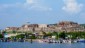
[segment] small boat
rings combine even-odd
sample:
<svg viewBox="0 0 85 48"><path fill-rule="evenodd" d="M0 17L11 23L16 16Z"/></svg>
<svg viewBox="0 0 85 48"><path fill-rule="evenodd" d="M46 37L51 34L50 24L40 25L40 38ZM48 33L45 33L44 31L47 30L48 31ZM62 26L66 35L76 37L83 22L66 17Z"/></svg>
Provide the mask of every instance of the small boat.
<svg viewBox="0 0 85 48"><path fill-rule="evenodd" d="M41 40L38 40L39 43L43 43L45 41Z"/></svg>
<svg viewBox="0 0 85 48"><path fill-rule="evenodd" d="M54 43L57 43L57 41L55 40L51 41Z"/></svg>
<svg viewBox="0 0 85 48"><path fill-rule="evenodd" d="M79 39L78 42L82 42L85 43L85 39Z"/></svg>
<svg viewBox="0 0 85 48"><path fill-rule="evenodd" d="M72 40L68 40L68 43L72 43Z"/></svg>
<svg viewBox="0 0 85 48"><path fill-rule="evenodd" d="M24 42L24 39L21 38L17 41L20 42Z"/></svg>
<svg viewBox="0 0 85 48"><path fill-rule="evenodd" d="M73 43L77 43L79 41L75 40L74 39Z"/></svg>

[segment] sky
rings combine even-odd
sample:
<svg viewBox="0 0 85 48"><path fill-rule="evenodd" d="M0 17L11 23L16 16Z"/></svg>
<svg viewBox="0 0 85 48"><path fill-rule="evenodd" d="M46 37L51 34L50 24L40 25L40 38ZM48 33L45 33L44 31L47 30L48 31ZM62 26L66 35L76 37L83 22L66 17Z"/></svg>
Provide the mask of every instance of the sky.
<svg viewBox="0 0 85 48"><path fill-rule="evenodd" d="M18 27L22 25L27 23L28 22L31 24L52 24L57 23L61 21L71 21L76 22L80 24L84 24L85 22L85 0L0 0L0 29L3 29L7 27L11 27L18 26Z"/></svg>

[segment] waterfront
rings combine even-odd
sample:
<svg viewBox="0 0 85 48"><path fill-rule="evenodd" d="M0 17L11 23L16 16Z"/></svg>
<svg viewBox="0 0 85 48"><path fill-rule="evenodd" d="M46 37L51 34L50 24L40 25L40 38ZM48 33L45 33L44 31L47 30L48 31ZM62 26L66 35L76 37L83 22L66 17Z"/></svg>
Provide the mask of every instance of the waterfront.
<svg viewBox="0 0 85 48"><path fill-rule="evenodd" d="M62 44L58 43L49 43L51 44L47 43L43 43L33 42L34 43L26 42L0 42L0 48L85 48L85 43L70 43L72 44L66 43L60 43Z"/></svg>

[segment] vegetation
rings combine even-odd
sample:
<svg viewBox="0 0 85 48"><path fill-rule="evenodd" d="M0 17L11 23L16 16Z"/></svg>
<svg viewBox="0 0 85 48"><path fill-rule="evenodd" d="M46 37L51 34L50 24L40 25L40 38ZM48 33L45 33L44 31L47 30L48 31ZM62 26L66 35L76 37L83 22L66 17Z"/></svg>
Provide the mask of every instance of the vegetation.
<svg viewBox="0 0 85 48"><path fill-rule="evenodd" d="M52 36L56 36L56 39L62 38L63 39L70 38L68 39L73 39L84 38L85 40L85 32L66 32L68 33L64 32L51 32L47 33L43 32L43 36L44 38L47 37L51 36L50 37ZM33 35L35 34L29 33L24 33L26 34L21 34L16 36L16 38L23 38L32 39L30 38L35 39L39 36L37 36Z"/></svg>
<svg viewBox="0 0 85 48"><path fill-rule="evenodd" d="M53 31L55 32L41 32L42 35L44 39L48 37L56 36L56 39L62 38L63 39L73 39L84 38L85 40L85 32L57 32ZM19 35L15 36L16 38L20 38L33 39L37 39L39 37L43 38L39 35L41 34L39 32L37 35L32 32L25 32L23 35L21 31L21 34L19 31ZM17 33L17 31L12 31L12 33ZM0 34L0 38L3 38L2 34ZM8 33L5 31L3 31L3 33ZM13 37L12 36L12 38L13 38Z"/></svg>
<svg viewBox="0 0 85 48"><path fill-rule="evenodd" d="M4 37L1 33L0 36L0 38L3 38Z"/></svg>
<svg viewBox="0 0 85 48"><path fill-rule="evenodd" d="M66 34L69 35L71 39L73 39L84 38L85 40L85 32L70 32Z"/></svg>
<svg viewBox="0 0 85 48"><path fill-rule="evenodd" d="M65 32L61 32L60 34L59 32L59 38L65 39L66 35L66 33Z"/></svg>
<svg viewBox="0 0 85 48"><path fill-rule="evenodd" d="M31 33L27 33L23 34L20 34L14 37L18 38L17 39L21 38L30 39L36 39L35 35Z"/></svg>
<svg viewBox="0 0 85 48"><path fill-rule="evenodd" d="M16 38L20 39L18 38L24 38L25 35L23 34L19 34L21 35L17 35Z"/></svg>

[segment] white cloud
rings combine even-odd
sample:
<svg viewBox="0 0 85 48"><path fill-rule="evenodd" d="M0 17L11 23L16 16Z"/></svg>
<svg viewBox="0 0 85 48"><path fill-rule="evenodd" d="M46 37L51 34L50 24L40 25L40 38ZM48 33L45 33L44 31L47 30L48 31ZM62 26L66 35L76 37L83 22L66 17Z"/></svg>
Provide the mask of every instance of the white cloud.
<svg viewBox="0 0 85 48"><path fill-rule="evenodd" d="M77 13L81 11L83 6L83 4L78 4L76 0L64 0L65 7L64 5L62 9L65 11L72 13Z"/></svg>
<svg viewBox="0 0 85 48"><path fill-rule="evenodd" d="M26 3L29 4L34 4L38 3L38 0L26 0Z"/></svg>
<svg viewBox="0 0 85 48"><path fill-rule="evenodd" d="M51 11L53 9L42 4L44 3L41 3L41 0L27 0L23 3L19 3L11 4L6 4L0 5L0 10L5 9L12 7L24 8L25 9L32 10L45 11Z"/></svg>
<svg viewBox="0 0 85 48"><path fill-rule="evenodd" d="M32 0L26 0L26 3L33 4L35 2Z"/></svg>
<svg viewBox="0 0 85 48"><path fill-rule="evenodd" d="M15 7L21 7L23 5L20 3L17 3L13 4L2 4L0 5L0 9L5 9L13 7L17 8Z"/></svg>
<svg viewBox="0 0 85 48"><path fill-rule="evenodd" d="M51 11L53 9L42 4L40 0L26 0L25 4L24 2L24 7L30 9L36 10L47 11Z"/></svg>

